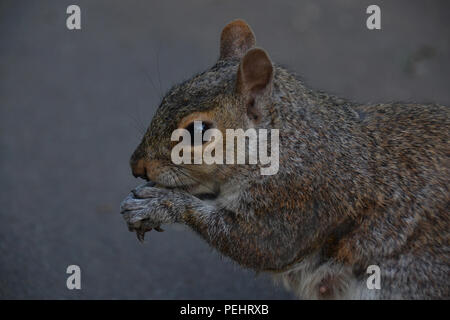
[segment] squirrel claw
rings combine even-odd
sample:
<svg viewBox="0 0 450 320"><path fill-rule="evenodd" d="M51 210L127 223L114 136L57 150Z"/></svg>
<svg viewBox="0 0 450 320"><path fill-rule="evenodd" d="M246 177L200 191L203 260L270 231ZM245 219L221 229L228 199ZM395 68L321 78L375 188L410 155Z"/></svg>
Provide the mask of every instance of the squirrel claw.
<svg viewBox="0 0 450 320"><path fill-rule="evenodd" d="M154 230L158 232L163 232L166 230L162 229L159 225L158 227L155 227Z"/></svg>
<svg viewBox="0 0 450 320"><path fill-rule="evenodd" d="M138 240L142 243L144 243L145 237L145 231L140 230L136 230L136 235ZM148 231L150 231L149 229Z"/></svg>

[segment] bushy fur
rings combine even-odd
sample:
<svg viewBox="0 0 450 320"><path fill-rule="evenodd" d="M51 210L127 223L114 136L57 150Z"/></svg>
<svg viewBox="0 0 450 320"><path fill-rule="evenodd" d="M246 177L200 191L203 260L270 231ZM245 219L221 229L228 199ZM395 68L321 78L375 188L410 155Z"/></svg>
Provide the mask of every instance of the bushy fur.
<svg viewBox="0 0 450 320"><path fill-rule="evenodd" d="M449 187L450 183L449 110L446 106L397 103L370 105L360 105L306 88L297 78L281 67L274 66L270 90L254 99L262 118L255 124L248 116L245 97L236 90L237 76L242 56L222 57L217 64L207 71L175 87L165 96L131 162L134 167L138 161L145 161L146 176L158 185L138 188L122 203L122 211L131 229L144 232L161 224L178 222L188 225L219 251L245 267L272 273L301 298L394 299L449 298ZM204 112L221 128L276 128L280 130L280 169L276 175L262 176L257 165L175 165L170 161L171 134L183 118L195 112ZM374 264L381 268L381 290L369 290L366 285L368 266ZM239 24L225 45L233 45L233 37L239 37L239 30L246 27Z"/></svg>

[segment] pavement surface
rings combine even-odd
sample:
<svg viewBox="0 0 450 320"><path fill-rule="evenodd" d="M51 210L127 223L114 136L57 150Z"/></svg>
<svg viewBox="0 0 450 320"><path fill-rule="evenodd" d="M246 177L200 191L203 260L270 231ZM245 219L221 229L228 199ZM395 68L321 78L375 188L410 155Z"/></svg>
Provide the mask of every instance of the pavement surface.
<svg viewBox="0 0 450 320"><path fill-rule="evenodd" d="M362 102L408 101L450 103L450 6L448 1L375 1L382 9L382 30L370 32L365 26L367 6L374 1L317 1L222 1L204 0L186 1L38 0L1 0L0 5L0 299L292 299L292 295L272 283L270 278L241 268L227 258L222 258L196 235L182 226L170 226L162 234L150 233L143 245L129 232L119 213L119 203L139 181L131 177L128 160L146 128L164 92L173 85L214 64L218 54L220 31L226 23L235 18L245 18L254 29L258 44L266 49L274 61L287 66L301 76L309 86ZM66 27L66 7L74 2L81 7L82 31L69 31ZM66 267L73 264L80 265L82 272L82 290L66 289Z"/></svg>

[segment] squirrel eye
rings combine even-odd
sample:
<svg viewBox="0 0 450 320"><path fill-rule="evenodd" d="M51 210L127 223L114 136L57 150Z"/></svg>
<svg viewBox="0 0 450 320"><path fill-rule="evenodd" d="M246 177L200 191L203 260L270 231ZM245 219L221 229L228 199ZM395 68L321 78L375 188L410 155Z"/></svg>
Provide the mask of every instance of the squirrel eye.
<svg viewBox="0 0 450 320"><path fill-rule="evenodd" d="M203 141L203 136L205 132L206 131L211 128L212 128L212 124L207 122L201 121L192 121L185 129L189 131L191 138L191 146L198 145L206 143L206 141ZM194 137L197 136L201 137L200 143L196 142L198 143L196 145Z"/></svg>

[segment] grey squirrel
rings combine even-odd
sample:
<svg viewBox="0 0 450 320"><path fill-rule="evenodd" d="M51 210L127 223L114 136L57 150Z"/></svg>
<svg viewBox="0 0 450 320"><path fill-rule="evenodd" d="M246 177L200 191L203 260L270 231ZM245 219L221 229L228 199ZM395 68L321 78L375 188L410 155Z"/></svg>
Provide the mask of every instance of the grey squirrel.
<svg viewBox="0 0 450 320"><path fill-rule="evenodd" d="M449 236L450 183L449 110L447 106L397 103L370 105L362 105L309 89L292 74L272 62L264 50L255 46L255 37L249 26L242 20L234 20L223 29L220 42L220 57L212 68L171 89L163 99L145 135L130 160L133 175L152 182L134 189L121 204L121 211L130 229L142 239L145 232L154 229L159 231L162 224L181 223L189 226L212 246L244 267L271 273L302 299L450 299ZM171 133L178 128L187 128L195 120L207 121L221 130L228 128L262 128L279 130L279 172L273 175L261 175L257 165L175 165L171 160ZM368 265L378 265L381 273L381 289L370 290L366 285Z"/></svg>

